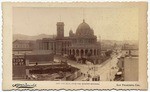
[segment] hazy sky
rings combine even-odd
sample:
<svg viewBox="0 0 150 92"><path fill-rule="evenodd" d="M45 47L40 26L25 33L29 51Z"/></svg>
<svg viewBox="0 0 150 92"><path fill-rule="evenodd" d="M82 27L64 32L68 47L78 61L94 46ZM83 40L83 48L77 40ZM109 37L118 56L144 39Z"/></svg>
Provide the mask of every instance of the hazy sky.
<svg viewBox="0 0 150 92"><path fill-rule="evenodd" d="M16 34L21 34L33 36L32 35L46 34L51 35L56 34L56 24L59 20L60 21L64 22L65 26L64 28L65 30L65 35L68 36L69 32L69 31L71 28L75 34L77 28L80 23L82 23L84 17L86 24L87 22L92 29L93 27L94 33L95 35L100 36L101 36L102 39L121 40L138 40L138 9L136 8L114 8L116 7L110 8L112 7L104 8L84 8L84 14L83 12L83 8L40 8L34 7L36 8L14 8L13 11L13 33Z"/></svg>

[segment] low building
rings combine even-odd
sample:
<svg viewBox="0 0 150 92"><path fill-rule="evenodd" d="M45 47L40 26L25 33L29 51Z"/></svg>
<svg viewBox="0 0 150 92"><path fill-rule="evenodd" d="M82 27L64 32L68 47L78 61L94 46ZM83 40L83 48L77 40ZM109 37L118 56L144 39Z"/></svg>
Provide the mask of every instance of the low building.
<svg viewBox="0 0 150 92"><path fill-rule="evenodd" d="M72 81L81 75L81 71L78 69L67 64L68 63L64 61L58 62L54 62L54 54L41 54L43 55L36 54L38 55L32 54L27 54L23 55L14 55L13 58L13 80L30 80L28 79L32 80L36 79L37 80L49 80L53 81L64 80Z"/></svg>
<svg viewBox="0 0 150 92"><path fill-rule="evenodd" d="M16 79L22 79L26 77L26 62L24 58L22 57L13 57L12 64L12 73L14 81Z"/></svg>
<svg viewBox="0 0 150 92"><path fill-rule="evenodd" d="M138 50L138 45L133 44L133 45L128 44L124 44L122 47L122 54L126 56L130 56L137 57L139 56L138 53L139 55Z"/></svg>
<svg viewBox="0 0 150 92"><path fill-rule="evenodd" d="M124 60L124 81L138 81L138 73L139 75L138 71L139 67L138 66L138 57L126 57Z"/></svg>
<svg viewBox="0 0 150 92"><path fill-rule="evenodd" d="M35 42L36 41L26 40L15 40L13 43L13 54L17 55L22 54L24 54L31 53L34 49L35 44L34 46Z"/></svg>
<svg viewBox="0 0 150 92"><path fill-rule="evenodd" d="M128 81L138 81L138 71L139 67L138 64L139 60L138 62L138 57L120 57L118 63L117 64L119 68L118 74L119 72L119 78L116 78L114 79L119 81L119 80L123 81L121 80Z"/></svg>
<svg viewBox="0 0 150 92"><path fill-rule="evenodd" d="M53 62L54 58L53 54L35 55L31 54L33 55L23 54L25 55L13 55L12 63L13 65L13 78L16 79L22 79L26 77L26 75L30 72L27 70L27 66L33 65L34 66L35 66L39 64L49 63Z"/></svg>

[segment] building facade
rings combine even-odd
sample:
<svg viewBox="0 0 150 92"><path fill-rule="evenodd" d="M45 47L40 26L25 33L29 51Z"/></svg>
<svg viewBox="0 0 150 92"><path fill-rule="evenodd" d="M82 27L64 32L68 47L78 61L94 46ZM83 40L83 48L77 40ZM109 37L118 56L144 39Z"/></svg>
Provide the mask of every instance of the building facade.
<svg viewBox="0 0 150 92"><path fill-rule="evenodd" d="M140 56L138 54L138 45L132 44L133 45L128 44L124 44L122 47L122 54L126 56L131 56L136 57Z"/></svg>
<svg viewBox="0 0 150 92"><path fill-rule="evenodd" d="M76 30L76 33L73 33L72 29L71 31L70 29L69 36L65 37L64 34L64 23L62 22L57 22L57 34L55 38L45 38L36 41L37 45L36 45L37 47L36 48L40 50L49 50L58 55L68 56L73 58L77 60L78 61L80 61L80 59L84 59L84 62L87 58L88 59L96 60L92 62L97 62L99 61L96 61L100 59L101 47L100 42L97 41L97 37L94 35L94 31L83 19L83 21L78 27Z"/></svg>
<svg viewBox="0 0 150 92"><path fill-rule="evenodd" d="M85 63L86 60L92 61L94 63L98 63L100 59L101 53L101 47L100 42L97 41L97 37L94 35L94 31L83 19L83 21L77 28L75 33L71 30L70 29L69 36L64 36L64 23L62 22L57 22L56 27L57 25L57 33L56 37L51 38L47 38L39 39L33 42L34 41L29 41L17 40L13 42L13 54L23 54L34 53L38 54L38 53L42 54L47 53L49 54L52 53L56 55L58 55L70 57L70 59L73 59L78 62Z"/></svg>
<svg viewBox="0 0 150 92"><path fill-rule="evenodd" d="M21 54L25 54L30 53L33 51L34 47L35 41L25 40L15 40L13 43L13 54L17 55Z"/></svg>

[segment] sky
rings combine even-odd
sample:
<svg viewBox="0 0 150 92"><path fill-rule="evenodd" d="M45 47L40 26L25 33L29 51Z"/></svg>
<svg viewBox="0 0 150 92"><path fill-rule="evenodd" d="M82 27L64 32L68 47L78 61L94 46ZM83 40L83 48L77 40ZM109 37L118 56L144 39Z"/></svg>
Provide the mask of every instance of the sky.
<svg viewBox="0 0 150 92"><path fill-rule="evenodd" d="M56 35L56 23L60 21L65 23L65 28L64 26L65 36L69 36L69 32L71 29L75 33L77 28L79 24L83 22L83 18L85 21L94 30L94 34L98 37L101 36L101 39L110 40L138 40L138 9L136 8L127 8L107 7L93 7L89 8L87 7L83 8L73 7L50 7L52 8L44 7L46 8L38 7L22 7L17 8L13 8L13 34L22 34L31 36L40 35L38 34Z"/></svg>

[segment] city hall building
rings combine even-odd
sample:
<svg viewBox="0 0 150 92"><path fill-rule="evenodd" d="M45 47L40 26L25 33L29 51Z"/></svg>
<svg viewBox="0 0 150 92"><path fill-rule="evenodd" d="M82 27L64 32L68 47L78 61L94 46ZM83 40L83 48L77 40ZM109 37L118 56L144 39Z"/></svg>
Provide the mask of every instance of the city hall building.
<svg viewBox="0 0 150 92"><path fill-rule="evenodd" d="M57 34L55 38L45 38L36 41L37 45L36 44L38 50L48 50L55 54L60 55L68 56L73 57L78 61L81 59L86 59L88 58L96 60L97 63L99 61L97 61L100 57L101 47L100 42L97 41L97 37L94 35L94 31L83 19L83 21L78 27L76 30L76 33L73 33L72 29L71 31L70 29L69 36L65 37L64 34L64 23L62 22L57 22Z"/></svg>
<svg viewBox="0 0 150 92"><path fill-rule="evenodd" d="M94 30L83 20L84 21L80 24L79 25L76 30L76 33L73 33L72 29L71 31L70 29L69 36L64 36L64 23L62 22L57 22L57 33L56 37L50 38L45 38L34 41L27 41L17 40L13 42L13 52L14 54L31 53L39 53L39 52L43 54L48 53L52 53L56 55L66 56L71 58L72 59L76 60L78 63L78 61L84 64L87 59L93 62L94 63L98 63L100 59L101 53L101 47L100 42L97 41L97 38L94 34Z"/></svg>

